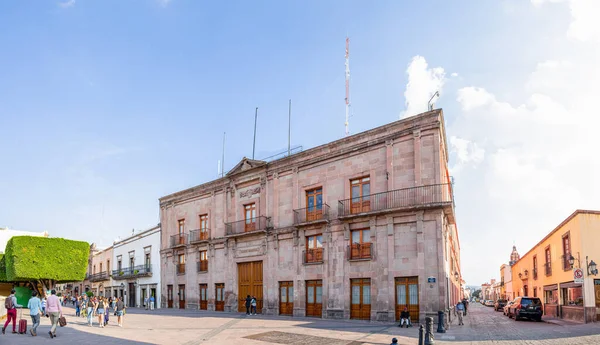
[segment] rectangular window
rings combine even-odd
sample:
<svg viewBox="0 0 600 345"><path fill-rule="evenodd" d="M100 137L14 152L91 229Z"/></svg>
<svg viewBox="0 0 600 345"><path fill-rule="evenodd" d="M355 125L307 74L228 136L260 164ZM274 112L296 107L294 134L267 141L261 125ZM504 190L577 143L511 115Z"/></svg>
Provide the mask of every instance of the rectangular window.
<svg viewBox="0 0 600 345"><path fill-rule="evenodd" d="M306 221L312 221L319 220L323 218L323 198L322 187L321 187L306 191Z"/></svg>
<svg viewBox="0 0 600 345"><path fill-rule="evenodd" d="M134 257L131 257L130 260L129 264L131 269L132 268L135 266L135 262Z"/></svg>
<svg viewBox="0 0 600 345"><path fill-rule="evenodd" d="M181 235L184 233L185 223L185 219L180 219L182 220L178 220L178 234Z"/></svg>
<svg viewBox="0 0 600 345"><path fill-rule="evenodd" d="M202 215L200 215L200 228L201 232L203 232L207 231L208 227L208 215L206 214Z"/></svg>
<svg viewBox="0 0 600 345"><path fill-rule="evenodd" d="M120 260L118 260L117 264L117 268L120 272L122 269L122 261Z"/></svg>
<svg viewBox="0 0 600 345"><path fill-rule="evenodd" d="M306 237L306 250L305 263L310 263L323 262L323 256L322 235L320 234L318 235L310 236Z"/></svg>
<svg viewBox="0 0 600 345"><path fill-rule="evenodd" d="M568 233L563 236L562 240L563 250L563 269L565 270L569 270L572 268L570 264L569 259L571 255L570 240L570 234Z"/></svg>
<svg viewBox="0 0 600 345"><path fill-rule="evenodd" d="M182 275L180 274L185 274L185 254L179 254L178 257L177 274Z"/></svg>
<svg viewBox="0 0 600 345"><path fill-rule="evenodd" d="M551 267L551 254L550 249L548 246L545 250L545 261L546 259L545 266L545 274L548 276L552 274Z"/></svg>
<svg viewBox="0 0 600 345"><path fill-rule="evenodd" d="M370 211L370 177L369 176L365 177L359 178L350 181L351 189L351 213L359 213L366 212Z"/></svg>
<svg viewBox="0 0 600 345"><path fill-rule="evenodd" d="M111 268L110 264L110 260L107 260L107 263L106 268L107 272L110 272Z"/></svg>
<svg viewBox="0 0 600 345"><path fill-rule="evenodd" d="M97 273L96 272L96 265L93 265L93 274Z"/></svg>
<svg viewBox="0 0 600 345"><path fill-rule="evenodd" d="M207 251L200 251L199 254L199 258L200 256L198 271L201 272L207 272L208 270L208 258Z"/></svg>
<svg viewBox="0 0 600 345"><path fill-rule="evenodd" d="M537 257L535 254L533 257L533 279L536 280L537 278L538 271L537 262Z"/></svg>
<svg viewBox="0 0 600 345"><path fill-rule="evenodd" d="M371 248L370 233L370 229L361 229L359 230L354 230L351 232L350 255L350 259L371 259Z"/></svg>
<svg viewBox="0 0 600 345"><path fill-rule="evenodd" d="M146 253L145 256L145 265L146 267L150 267L151 263L151 255L150 253Z"/></svg>
<svg viewBox="0 0 600 345"><path fill-rule="evenodd" d="M99 265L99 272L102 273L103 271L103 265L101 262Z"/></svg>
<svg viewBox="0 0 600 345"><path fill-rule="evenodd" d="M245 231L254 231L256 228L256 205L257 204L253 203L252 204L244 205L245 223Z"/></svg>

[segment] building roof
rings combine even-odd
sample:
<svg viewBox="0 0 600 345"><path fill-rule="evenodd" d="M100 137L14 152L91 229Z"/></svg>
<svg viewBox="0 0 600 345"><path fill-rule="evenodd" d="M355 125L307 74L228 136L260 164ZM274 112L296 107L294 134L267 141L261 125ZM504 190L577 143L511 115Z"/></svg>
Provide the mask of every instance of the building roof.
<svg viewBox="0 0 600 345"><path fill-rule="evenodd" d="M116 247L121 245L127 242L136 237L141 237L145 235L150 232L157 230L157 229L160 230L161 225L160 223L155 226L149 229L141 231L137 233L135 233L123 239L119 239L118 241L113 241L113 246Z"/></svg>
<svg viewBox="0 0 600 345"><path fill-rule="evenodd" d="M542 239L537 243L517 261L514 263L518 262L525 257L534 249L559 230L570 221L578 215L583 214L587 214L600 215L600 211L592 210L588 210L578 209L575 211L569 216L564 220L556 227Z"/></svg>

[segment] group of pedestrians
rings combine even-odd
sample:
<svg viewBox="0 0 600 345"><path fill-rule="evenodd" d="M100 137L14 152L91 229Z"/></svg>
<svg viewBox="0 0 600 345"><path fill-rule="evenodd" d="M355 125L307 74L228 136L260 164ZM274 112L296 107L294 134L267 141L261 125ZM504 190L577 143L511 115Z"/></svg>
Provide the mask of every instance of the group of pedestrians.
<svg viewBox="0 0 600 345"><path fill-rule="evenodd" d="M255 296L253 296L247 295L247 297L245 301L246 311L246 315L256 315L257 311L257 301Z"/></svg>
<svg viewBox="0 0 600 345"><path fill-rule="evenodd" d="M455 312L458 317L458 325L464 325L463 319L463 315L466 315L467 313L468 304L468 300L464 299L463 300L458 302L455 307Z"/></svg>
<svg viewBox="0 0 600 345"><path fill-rule="evenodd" d="M76 309L76 316L87 318L87 322L91 328L93 325L93 317L96 316L99 327L104 328L108 323L111 310L117 318L117 325L122 328L123 326L125 310L126 308L122 298L108 298L100 296L101 297L92 297L84 296L83 298L79 297L75 303Z"/></svg>
<svg viewBox="0 0 600 345"><path fill-rule="evenodd" d="M27 308L29 309L30 315L32 322L32 327L29 331L32 336L37 336L37 329L40 323L41 317L43 315L50 318L51 328L48 333L51 339L52 338L56 337L56 330L59 320L62 316L62 308L60 300L56 295L56 291L51 289L51 294L48 298L44 298L45 303L43 303L38 296L37 290L32 292L32 296L29 300ZM15 294L15 290L13 288L10 295L5 299L5 307L7 311L7 319L2 329L2 334L5 334L6 329L12 321L12 333L17 333L16 328L16 323L17 308L23 308L23 306L18 304Z"/></svg>

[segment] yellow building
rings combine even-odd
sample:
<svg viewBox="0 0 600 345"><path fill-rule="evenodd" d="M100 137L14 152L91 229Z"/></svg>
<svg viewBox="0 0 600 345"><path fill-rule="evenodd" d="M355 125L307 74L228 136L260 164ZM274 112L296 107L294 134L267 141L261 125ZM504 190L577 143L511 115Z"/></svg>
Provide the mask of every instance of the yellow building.
<svg viewBox="0 0 600 345"><path fill-rule="evenodd" d="M600 260L600 211L577 210L561 223L512 266L512 283L515 297L522 296L539 297L544 304L544 313L551 316L578 321L592 322L600 320L600 278L594 262ZM583 271L583 284L574 280L574 271L579 268Z"/></svg>

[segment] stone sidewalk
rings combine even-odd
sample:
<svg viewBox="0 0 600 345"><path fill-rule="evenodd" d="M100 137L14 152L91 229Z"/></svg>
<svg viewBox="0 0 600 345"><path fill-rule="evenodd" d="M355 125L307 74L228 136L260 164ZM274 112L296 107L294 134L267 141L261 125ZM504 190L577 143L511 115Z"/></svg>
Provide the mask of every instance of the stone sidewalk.
<svg viewBox="0 0 600 345"><path fill-rule="evenodd" d="M399 344L414 345L418 343L418 326L410 328L399 328L396 324L348 320L333 320L272 316L247 316L243 314L186 310L160 309L151 312L137 309L128 309L124 328L116 327L116 318L111 315L107 328L89 327L83 318L75 318L73 308L64 308L69 326L57 330L58 337L54 342L65 345L67 341L77 344L180 344L184 345L203 344L263 344L342 345L388 345L393 337L399 338ZM435 333L435 344L471 345L478 344L552 345L557 344L581 345L600 344L600 323L576 326L559 326L543 322L515 321L490 308L473 305L464 319L465 326L457 326L455 317L447 332L443 334ZM44 318L36 336L7 334L0 337L0 344L39 344L48 342L49 319ZM31 322L27 316L29 327Z"/></svg>

